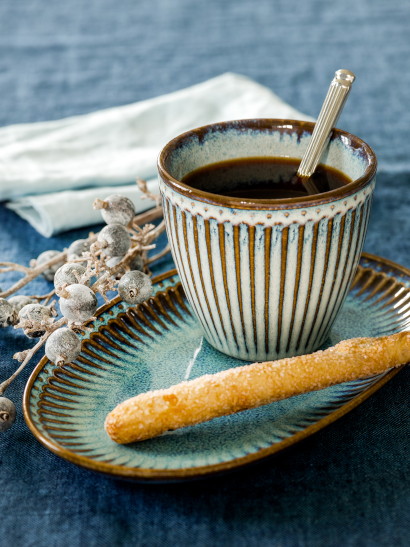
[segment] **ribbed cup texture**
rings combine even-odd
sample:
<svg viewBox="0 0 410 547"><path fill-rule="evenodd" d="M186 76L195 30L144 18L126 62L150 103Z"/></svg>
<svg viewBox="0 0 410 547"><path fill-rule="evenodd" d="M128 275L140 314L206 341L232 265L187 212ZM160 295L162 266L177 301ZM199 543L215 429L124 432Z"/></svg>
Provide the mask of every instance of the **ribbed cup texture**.
<svg viewBox="0 0 410 547"><path fill-rule="evenodd" d="M281 212L248 214L249 222L239 221L232 210L211 205L204 208L202 204L179 198L175 192L163 191L163 202L168 234L174 258L186 294L209 342L217 349L232 356L246 360L265 360L312 352L323 344L343 302L354 275L362 249L370 211L371 191L367 190L343 202L286 213Z"/></svg>

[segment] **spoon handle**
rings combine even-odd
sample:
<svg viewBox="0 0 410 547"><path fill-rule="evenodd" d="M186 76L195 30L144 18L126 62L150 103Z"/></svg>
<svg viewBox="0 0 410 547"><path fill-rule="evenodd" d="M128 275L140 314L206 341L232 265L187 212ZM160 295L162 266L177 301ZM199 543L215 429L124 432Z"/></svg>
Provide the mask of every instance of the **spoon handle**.
<svg viewBox="0 0 410 547"><path fill-rule="evenodd" d="M313 131L309 144L300 164L297 174L300 177L310 177L314 172L318 164L331 133L343 108L345 102L352 85L355 79L355 75L349 70L341 69L335 72L335 76L331 83Z"/></svg>

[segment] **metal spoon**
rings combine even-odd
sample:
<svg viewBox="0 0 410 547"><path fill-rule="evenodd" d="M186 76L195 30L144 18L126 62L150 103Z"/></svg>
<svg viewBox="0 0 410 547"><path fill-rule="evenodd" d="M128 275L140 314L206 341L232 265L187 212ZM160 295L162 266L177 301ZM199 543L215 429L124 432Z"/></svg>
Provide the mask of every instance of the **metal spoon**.
<svg viewBox="0 0 410 547"><path fill-rule="evenodd" d="M309 193L312 194L318 193L318 189L310 178L314 173L325 148L327 145L332 131L339 117L356 76L350 71L345 69L341 69L336 71L327 93L320 112L310 141L300 164L296 175L302 182Z"/></svg>

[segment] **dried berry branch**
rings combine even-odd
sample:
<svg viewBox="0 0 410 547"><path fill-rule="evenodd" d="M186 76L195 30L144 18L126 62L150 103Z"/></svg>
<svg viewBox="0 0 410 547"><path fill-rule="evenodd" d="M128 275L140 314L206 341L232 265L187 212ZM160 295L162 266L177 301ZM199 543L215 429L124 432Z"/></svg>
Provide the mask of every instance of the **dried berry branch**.
<svg viewBox="0 0 410 547"><path fill-rule="evenodd" d="M8 289L4 291L0 292L0 298L5 298L13 294L42 274L54 266L61 263L65 262L67 258L67 252L64 251L59 253L46 262L34 267L27 267L8 262L1 262L0 266L7 265L7 267L0 270L0 274L13 271L25 273L25 276Z"/></svg>
<svg viewBox="0 0 410 547"><path fill-rule="evenodd" d="M24 357L20 365L16 370L7 380L3 381L0 385L0 395L4 394L7 388L13 381L22 371L31 359L36 353L46 342L50 334L68 322L65 318L61 318L59 321L55 322L48 332L40 338L40 340L29 350L25 350L24 352L20 352L14 355L14 358L19 361L22 356Z"/></svg>
<svg viewBox="0 0 410 547"><path fill-rule="evenodd" d="M151 281L144 271L149 272L148 265L169 252L169 246L149 259L148 251L156 247L155 241L165 229L164 219L156 226L150 222L162 217L162 208L159 204L159 197L149 192L146 183L139 181L139 186L146 198L154 200L157 206L136 216L133 203L124 196L112 195L103 200L95 200L94 207L100 210L103 218L107 224L98 234L90 233L88 238L74 241L65 251L46 251L26 266L11 262L0 262L0 274L12 272L23 274L22 278L0 294L0 328L12 325L16 328L21 328L29 338L40 338L32 348L16 353L13 357L22 363L11 376L0 384L0 431L4 431L11 426L15 418L15 408L13 402L2 396L7 388L26 366L41 347L45 345L45 352L48 358L58 366L75 360L81 350L81 341L76 332L89 330L87 324L95 318L98 294L108 301L107 293L116 289L124 302L135 305L148 298L151 293ZM40 275L53 282L55 288L46 294L29 296L17 295L5 300ZM56 319L55 306L57 302L53 297L58 297L60 310L63 317Z"/></svg>
<svg viewBox="0 0 410 547"><path fill-rule="evenodd" d="M161 200L160 196L152 193L149 190L147 185L147 181L146 181L142 179L137 179L136 181L137 185L141 192L143 194L142 199L150 199L154 201L155 201L156 205L158 206Z"/></svg>
<svg viewBox="0 0 410 547"><path fill-rule="evenodd" d="M158 219L163 216L163 210L162 206L157 206L134 217L131 224L132 227L140 226Z"/></svg>
<svg viewBox="0 0 410 547"><path fill-rule="evenodd" d="M28 274L32 268L21 265L16 263L10 262L0 262L0 273L5 273L14 271L21 272L25 274Z"/></svg>
<svg viewBox="0 0 410 547"><path fill-rule="evenodd" d="M47 305L53 296L55 296L56 292L54 288L53 290L48 293L44 295L32 295L31 298L38 301L38 302L42 302L43 305Z"/></svg>

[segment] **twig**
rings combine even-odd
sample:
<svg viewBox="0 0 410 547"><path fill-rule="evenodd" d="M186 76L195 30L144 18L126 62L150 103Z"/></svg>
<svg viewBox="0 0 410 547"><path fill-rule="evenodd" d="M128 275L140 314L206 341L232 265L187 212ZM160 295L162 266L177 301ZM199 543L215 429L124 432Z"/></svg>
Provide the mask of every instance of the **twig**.
<svg viewBox="0 0 410 547"><path fill-rule="evenodd" d="M26 355L20 366L16 370L7 380L3 381L0 385L0 395L3 395L6 389L25 367L34 355L45 343L50 334L62 326L67 323L67 319L63 317L58 321L53 324L50 328L30 350L28 350Z"/></svg>
<svg viewBox="0 0 410 547"><path fill-rule="evenodd" d="M0 298L5 298L16 292L40 275L48 268L60 262L66 262L67 258L67 252L63 251L48 261L38 266L32 267L27 267L11 262L0 262L0 270L0 274L14 271L23 273L26 275L6 290L0 293ZM86 240L92 243L97 239L97 235L90 231L89 236ZM2 265L5 268L1 268Z"/></svg>
<svg viewBox="0 0 410 547"><path fill-rule="evenodd" d="M43 301L42 303L43 305L47 305L50 300L56 293L55 289L54 289L47 294L43 295L33 295L30 297L40 302Z"/></svg>
<svg viewBox="0 0 410 547"><path fill-rule="evenodd" d="M0 262L0 273L5 273L13 271L16 271L24 273L29 273L32 268L21 265L16 263L10 262Z"/></svg>
<svg viewBox="0 0 410 547"><path fill-rule="evenodd" d="M40 265L33 268L28 268L24 267L26 275L12 286L8 289L0 293L0 297L4 298L12 294L17 291L23 287L50 267L61 262L66 261L67 256L67 252L63 251L45 263ZM16 268L12 271L23 271Z"/></svg>
<svg viewBox="0 0 410 547"><path fill-rule="evenodd" d="M163 219L160 223L147 234L147 243L149 243L157 238L161 233L165 231L166 227L165 222Z"/></svg>
<svg viewBox="0 0 410 547"><path fill-rule="evenodd" d="M163 210L162 206L157 206L134 217L132 223L132 227L135 228L135 226L140 226L162 217L163 215Z"/></svg>
<svg viewBox="0 0 410 547"><path fill-rule="evenodd" d="M151 264L164 256L170 252L170 247L168 243L165 248L163 250L152 256L147 259L146 264L147 265Z"/></svg>
<svg viewBox="0 0 410 547"><path fill-rule="evenodd" d="M142 179L137 179L136 182L138 187L142 194L143 194L142 199L149 199L153 200L156 204L157 205L159 205L161 198L162 197L158 194L154 194L150 192L147 185L147 181L146 181Z"/></svg>

